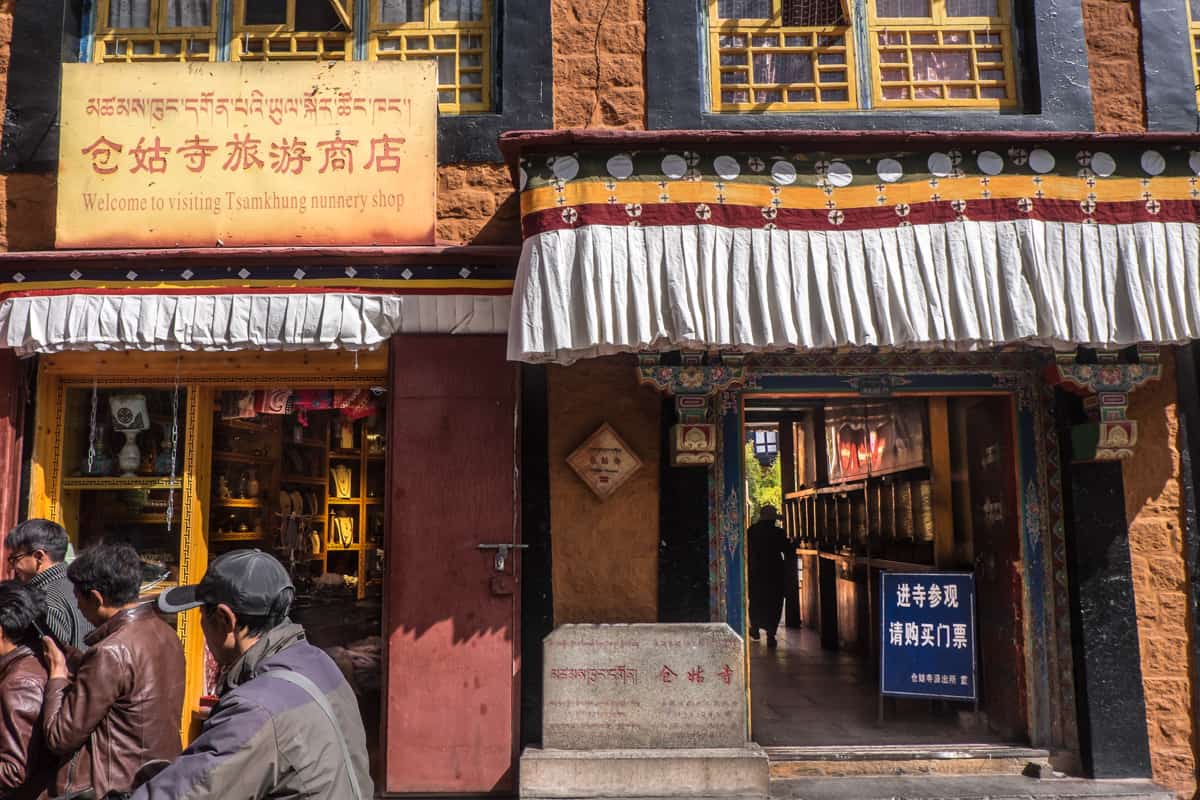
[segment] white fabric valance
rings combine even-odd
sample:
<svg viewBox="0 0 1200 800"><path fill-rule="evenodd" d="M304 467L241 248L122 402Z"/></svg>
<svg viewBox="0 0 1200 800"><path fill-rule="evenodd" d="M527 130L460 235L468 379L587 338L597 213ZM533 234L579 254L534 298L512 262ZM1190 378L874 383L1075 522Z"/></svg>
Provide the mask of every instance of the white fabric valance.
<svg viewBox="0 0 1200 800"><path fill-rule="evenodd" d="M372 349L398 333L503 334L509 315L510 297L487 295L409 295L360 293L196 294L92 294L81 292L7 297L0 304L0 347L12 348L23 354L79 350L142 350L146 351L263 349L270 350L339 349Z"/></svg>
<svg viewBox="0 0 1200 800"><path fill-rule="evenodd" d="M1200 338L1200 229L1192 222L1078 223L1022 219L1010 221L973 221L834 231L730 228L711 225L619 226L594 224L539 232L526 239L514 288L508 347L511 360L569 363L579 358L621 352L686 348L727 348L751 351L853 347L972 349L1014 343L1059 347L1085 346L1109 349L1140 343L1173 343Z"/></svg>

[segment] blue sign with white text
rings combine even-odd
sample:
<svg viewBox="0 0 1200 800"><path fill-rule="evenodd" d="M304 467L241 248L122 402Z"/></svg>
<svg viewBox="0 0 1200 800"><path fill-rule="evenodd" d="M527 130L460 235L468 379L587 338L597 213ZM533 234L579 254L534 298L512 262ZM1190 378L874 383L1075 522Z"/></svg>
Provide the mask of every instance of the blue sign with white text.
<svg viewBox="0 0 1200 800"><path fill-rule="evenodd" d="M972 700L977 700L976 641L973 574L965 573L910 573L882 572L881 577L881 648L880 681L881 693L887 695Z"/></svg>

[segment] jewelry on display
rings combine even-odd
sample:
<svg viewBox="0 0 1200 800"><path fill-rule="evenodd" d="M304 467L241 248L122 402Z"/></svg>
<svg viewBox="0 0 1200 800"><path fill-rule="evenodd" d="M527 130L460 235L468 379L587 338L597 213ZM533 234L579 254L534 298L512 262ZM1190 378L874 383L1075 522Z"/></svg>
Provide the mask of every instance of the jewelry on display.
<svg viewBox="0 0 1200 800"><path fill-rule="evenodd" d="M332 468L331 472L333 478L336 496L340 499L349 499L352 495L353 474L349 467L340 464Z"/></svg>

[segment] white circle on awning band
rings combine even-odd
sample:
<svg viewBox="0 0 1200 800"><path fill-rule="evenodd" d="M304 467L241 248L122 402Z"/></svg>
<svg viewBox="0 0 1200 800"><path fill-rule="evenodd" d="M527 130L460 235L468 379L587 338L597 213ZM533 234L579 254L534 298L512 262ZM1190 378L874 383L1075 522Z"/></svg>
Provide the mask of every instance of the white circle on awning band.
<svg viewBox="0 0 1200 800"><path fill-rule="evenodd" d="M1095 152L1091 159L1091 169L1097 175L1103 177L1108 177L1115 173L1116 169L1116 161L1112 156L1104 152Z"/></svg>
<svg viewBox="0 0 1200 800"><path fill-rule="evenodd" d="M1028 162L1031 169L1040 174L1044 174L1049 172L1054 169L1056 161L1053 155L1049 151L1039 148L1030 152Z"/></svg>
<svg viewBox="0 0 1200 800"><path fill-rule="evenodd" d="M579 171L580 167L578 160L572 156L561 156L555 159L552 169L556 178L565 181L569 181L576 177Z"/></svg>
<svg viewBox="0 0 1200 800"><path fill-rule="evenodd" d="M892 183L901 179L904 173L902 165L898 160L890 158L882 158L877 164L876 172L881 181L888 183Z"/></svg>
<svg viewBox="0 0 1200 800"><path fill-rule="evenodd" d="M849 166L843 161L833 161L829 167L827 177L829 183L836 187L845 187L850 185L853 181L853 173Z"/></svg>
<svg viewBox="0 0 1200 800"><path fill-rule="evenodd" d="M662 159L661 166L663 174L670 179L678 179L683 177L687 172L688 167L684 158L678 155L671 154L666 156Z"/></svg>
<svg viewBox="0 0 1200 800"><path fill-rule="evenodd" d="M629 177L633 174L634 166L632 158L628 155L624 154L619 154L609 158L606 164L607 170L612 177L623 180Z"/></svg>
<svg viewBox="0 0 1200 800"><path fill-rule="evenodd" d="M977 158L977 164L981 172L987 175L992 176L1000 174L1003 170L1004 166L1004 158L992 150L980 152Z"/></svg>
<svg viewBox="0 0 1200 800"><path fill-rule="evenodd" d="M793 183L797 177L797 172L795 166L787 161L777 161L772 165L771 170L772 179L779 184L787 185Z"/></svg>
<svg viewBox="0 0 1200 800"><path fill-rule="evenodd" d="M942 153L934 153L929 157L927 162L930 173L937 177L947 177L953 172L953 162L949 155Z"/></svg>
<svg viewBox="0 0 1200 800"><path fill-rule="evenodd" d="M525 190L528 180L528 174L524 168L519 168L519 186L521 191Z"/></svg>
<svg viewBox="0 0 1200 800"><path fill-rule="evenodd" d="M1200 175L1200 151L1192 151L1189 158L1189 166L1196 175Z"/></svg>
<svg viewBox="0 0 1200 800"><path fill-rule="evenodd" d="M1148 175L1155 176L1162 174L1166 168L1166 160L1158 151L1152 150L1148 150L1143 153L1141 157L1141 167Z"/></svg>
<svg viewBox="0 0 1200 800"><path fill-rule="evenodd" d="M737 160L730 156L723 155L714 159L713 163L716 174L723 180L735 180L740 174L741 169Z"/></svg>

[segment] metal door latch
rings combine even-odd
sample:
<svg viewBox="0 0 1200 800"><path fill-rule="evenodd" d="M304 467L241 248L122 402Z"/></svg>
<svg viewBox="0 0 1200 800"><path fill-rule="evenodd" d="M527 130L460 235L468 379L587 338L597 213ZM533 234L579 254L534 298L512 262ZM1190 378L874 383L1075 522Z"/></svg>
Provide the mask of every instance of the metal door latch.
<svg viewBox="0 0 1200 800"><path fill-rule="evenodd" d="M477 546L479 550L496 550L494 564L496 572L503 572L505 567L510 549L527 549L530 545L524 544L499 543L501 544L480 544Z"/></svg>

